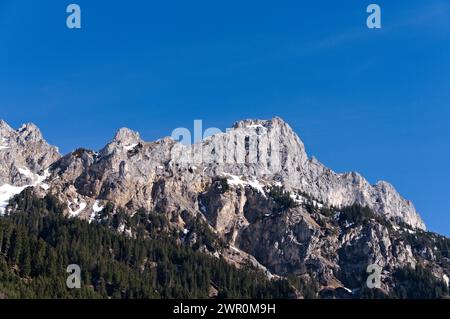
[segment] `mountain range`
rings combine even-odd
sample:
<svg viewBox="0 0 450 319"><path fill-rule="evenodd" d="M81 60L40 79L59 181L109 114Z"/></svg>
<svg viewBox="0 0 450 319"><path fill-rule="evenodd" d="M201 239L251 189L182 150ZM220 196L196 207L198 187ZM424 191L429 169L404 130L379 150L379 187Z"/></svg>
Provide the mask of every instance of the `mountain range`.
<svg viewBox="0 0 450 319"><path fill-rule="evenodd" d="M0 120L0 215L9 216L14 214L20 205L14 199L26 190L39 199L51 196L61 205L60 213L66 218L83 220L90 224L101 224L106 219L122 214L131 218L137 214L152 212L162 215L168 222L162 231L175 238L182 245L193 247L205 255L224 260L233 267L262 271L269 280L287 279L310 283L314 283L316 296L327 298L360 298L368 296L397 297L415 296L417 280L425 280L431 285L442 288L441 298L448 295L450 270L449 239L428 231L412 202L402 197L390 183L382 181L372 185L357 172L337 173L307 155L303 142L284 120L277 117L270 120L245 120L237 122L225 133L217 133L194 144L185 144L171 136L152 142L143 141L138 133L126 128L120 129L105 147L97 151L81 148L62 156L56 147L48 144L35 124L26 124L17 130ZM112 227L115 232L128 238L137 238L138 230L124 217ZM368 285L371 264L380 268L379 285L373 290ZM211 233L217 245L199 244L202 230ZM305 294L299 289L294 288L293 298L304 298ZM195 227L196 223L205 223L206 227Z"/></svg>

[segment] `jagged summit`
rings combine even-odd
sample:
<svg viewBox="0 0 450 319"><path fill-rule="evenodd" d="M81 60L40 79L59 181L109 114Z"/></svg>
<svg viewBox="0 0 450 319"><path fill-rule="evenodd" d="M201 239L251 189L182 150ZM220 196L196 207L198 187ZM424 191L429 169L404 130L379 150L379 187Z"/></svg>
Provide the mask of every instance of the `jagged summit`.
<svg viewBox="0 0 450 319"><path fill-rule="evenodd" d="M15 129L10 126L6 121L0 119L0 139L1 137L0 143L7 143L13 145L20 144L21 146L25 146L29 144L40 143L46 144L48 147L49 145L45 140L38 126L33 123L26 123L22 125L19 129ZM58 152L56 147L55 150Z"/></svg>
<svg viewBox="0 0 450 319"><path fill-rule="evenodd" d="M49 144L44 138L38 126L33 123L26 123L22 125L19 129L15 129L10 126L5 120L0 119L0 134L4 138L8 137L13 145L18 144L22 144L22 146L26 144L31 144L40 143L45 146L49 146L55 150L57 150L57 148Z"/></svg>
<svg viewBox="0 0 450 319"><path fill-rule="evenodd" d="M0 120L0 131L15 132L20 134L26 132L36 134L40 137L42 138L42 135L40 130L36 124L32 123L25 123L18 129L17 130L11 127L5 120L1 119Z"/></svg>
<svg viewBox="0 0 450 319"><path fill-rule="evenodd" d="M100 152L100 156L107 156L113 153L122 152L126 152L131 150L138 145L145 142L140 138L139 133L128 128L120 128L116 133L112 141L105 146Z"/></svg>
<svg viewBox="0 0 450 319"><path fill-rule="evenodd" d="M39 128L33 123L26 123L19 128L18 132L22 138L28 141L35 141L44 140L43 136Z"/></svg>
<svg viewBox="0 0 450 319"><path fill-rule="evenodd" d="M0 147L1 149L3 144L3 149L5 149L9 144L10 139L16 139L17 137L17 131L9 125L6 121L2 120L0 120Z"/></svg>
<svg viewBox="0 0 450 319"><path fill-rule="evenodd" d="M13 131L13 130L9 125L7 122L2 119L0 119L0 133L2 133L2 131Z"/></svg>
<svg viewBox="0 0 450 319"><path fill-rule="evenodd" d="M251 119L241 120L234 123L233 128L248 128L269 127L277 125L289 125L282 118L278 117L274 117L271 119L267 120L255 119Z"/></svg>
<svg viewBox="0 0 450 319"><path fill-rule="evenodd" d="M15 130L8 125L5 121L0 120L0 215L2 214L10 198L20 192L26 187L30 186L47 185L42 183L47 178L46 169L60 157L57 148L48 144L43 138L41 133L35 124L24 124L19 130Z"/></svg>
<svg viewBox="0 0 450 319"><path fill-rule="evenodd" d="M113 141L119 143L125 144L130 143L136 143L141 141L140 135L139 133L128 128L120 128L116 133L114 138Z"/></svg>
<svg viewBox="0 0 450 319"><path fill-rule="evenodd" d="M447 278L450 272L435 261L439 258L434 248L414 247L406 241L409 235L426 236L425 225L411 202L403 198L390 183L382 181L372 185L358 172L336 173L313 157L308 157L302 140L283 119L276 117L269 120L245 120L237 122L228 132L213 135L196 144L184 145L167 137L153 142L144 142L138 132L125 128L118 130L113 139L98 153L80 148L62 157L44 140L37 126L29 124L16 131L0 120L0 214L11 207L7 205L10 198L28 186L33 186L35 194L41 197L51 193L63 205L66 216L102 223L105 213L104 208L108 207L107 215L121 211L133 217L137 212L153 212L166 216L171 234L179 234L184 244L195 244L198 239L194 225L199 218L208 223L213 233L226 243L222 257L234 264L247 265L249 261L274 275L303 274L305 269L315 275L323 287L344 287L357 288L359 281L353 277L365 273L368 264L377 263L388 271L387 278L397 269L420 264L425 260L432 266L436 278ZM133 236L133 230L124 218L116 229L126 236Z"/></svg>
<svg viewBox="0 0 450 319"><path fill-rule="evenodd" d="M341 207L357 203L371 208L380 215L400 220L414 227L426 228L411 202L402 198L392 185L382 181L373 186L358 173L336 173L314 158L308 158L303 142L287 123L278 116L268 120L250 119L236 122L231 130L226 133L213 135L201 143L182 148L175 142L145 143L137 132L127 128L119 129L111 142L104 147L97 158L89 155L82 162L78 156L70 156L63 161L65 169L71 166L74 173L65 175L77 178L76 182L69 180L64 183L72 183L94 198L99 196L109 200L117 200L122 206L151 208L154 204L148 192L155 180L160 179L175 178L186 184L187 189L193 187L184 170L193 166L202 168L201 172L197 172L199 180L204 183L211 179L228 174L252 180L280 182L288 191L306 193L328 206ZM17 131L11 132L6 122L1 121L0 126L9 134L8 143L4 140L0 147L0 156L8 155L3 162L26 167L35 172L46 168L60 157L56 150L45 142L38 128L33 124L27 124ZM3 168L3 180L11 182L10 169ZM11 152L26 153L24 160L19 154L11 156ZM160 167L170 167L170 172Z"/></svg>

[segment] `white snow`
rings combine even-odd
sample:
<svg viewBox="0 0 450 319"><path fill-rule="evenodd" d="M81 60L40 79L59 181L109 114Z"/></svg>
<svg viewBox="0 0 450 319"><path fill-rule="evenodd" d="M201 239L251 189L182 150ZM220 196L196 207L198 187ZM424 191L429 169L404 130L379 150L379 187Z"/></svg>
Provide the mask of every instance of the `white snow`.
<svg viewBox="0 0 450 319"><path fill-rule="evenodd" d="M266 129L266 127L265 127L261 124L253 124L255 125L250 125L246 126L247 128L256 129L260 128L262 129Z"/></svg>
<svg viewBox="0 0 450 319"><path fill-rule="evenodd" d="M352 222L349 223L347 220L345 223L345 227L348 228L352 227L352 226L356 224Z"/></svg>
<svg viewBox="0 0 450 319"><path fill-rule="evenodd" d="M104 206L101 206L99 201L97 200L96 200L92 208L92 212L90 216L89 223L90 223L95 219L96 215L104 209Z"/></svg>
<svg viewBox="0 0 450 319"><path fill-rule="evenodd" d="M47 168L44 172L44 175L39 175L34 173L28 168L18 168L19 173L32 180L33 180L33 185L28 185L31 186L36 186L40 184L47 179L50 175L50 173L48 169ZM42 187L45 189L45 186Z"/></svg>
<svg viewBox="0 0 450 319"><path fill-rule="evenodd" d="M247 181L238 176L227 173L223 174L229 177L227 181L229 185L238 186L244 187L248 185L255 189L265 197L266 197L264 190L264 185L255 178L257 177L252 177L252 180Z"/></svg>
<svg viewBox="0 0 450 319"><path fill-rule="evenodd" d="M23 124L19 129L19 130L17 131L22 132L26 129L26 124Z"/></svg>
<svg viewBox="0 0 450 319"><path fill-rule="evenodd" d="M18 168L19 173L29 178L34 179L36 175L33 173L27 168Z"/></svg>
<svg viewBox="0 0 450 319"><path fill-rule="evenodd" d="M239 249L232 245L230 245L230 248L235 251L239 253L242 251L240 250Z"/></svg>
<svg viewBox="0 0 450 319"><path fill-rule="evenodd" d="M123 224L120 224L117 230L120 233L124 234L125 236L132 237L133 234L132 233L131 229L126 227L125 223L121 223Z"/></svg>
<svg viewBox="0 0 450 319"><path fill-rule="evenodd" d="M7 141L6 138L2 138L1 142L0 143L0 150L10 149L8 148L10 148L8 144L7 145Z"/></svg>
<svg viewBox="0 0 450 319"><path fill-rule="evenodd" d="M68 200L68 204L69 216L71 217L75 217L79 215L86 207L88 205L84 202L80 202L82 203L78 204L78 199L75 199L73 203L69 201ZM79 207L77 210L73 211L71 207L72 204L78 205Z"/></svg>
<svg viewBox="0 0 450 319"><path fill-rule="evenodd" d="M189 231L188 229L183 229L183 234L186 235L190 232Z"/></svg>
<svg viewBox="0 0 450 319"><path fill-rule="evenodd" d="M7 184L3 184L5 185L0 186L0 215L4 215L6 207L8 204L10 199L16 195L21 193L27 186L20 187L14 186Z"/></svg>
<svg viewBox="0 0 450 319"><path fill-rule="evenodd" d="M445 274L444 273L443 278L444 282L450 287L449 285L450 283L449 277Z"/></svg>
<svg viewBox="0 0 450 319"><path fill-rule="evenodd" d="M350 289L346 287L341 287L351 294L353 294L353 291Z"/></svg>
<svg viewBox="0 0 450 319"><path fill-rule="evenodd" d="M241 253L243 253L243 251L235 246L234 245L230 245L229 247L236 252Z"/></svg>
<svg viewBox="0 0 450 319"><path fill-rule="evenodd" d="M226 173L224 175L228 176L230 178L227 180L228 184L236 186L245 186L246 184L246 182L244 181L238 176Z"/></svg>
<svg viewBox="0 0 450 319"><path fill-rule="evenodd" d="M306 201L305 200L301 195L293 193L294 194L290 194L291 199L297 204L302 204Z"/></svg>
<svg viewBox="0 0 450 319"><path fill-rule="evenodd" d="M101 212L104 208L104 206L100 206L100 204L98 200L96 200L93 206L93 211L96 213Z"/></svg>
<svg viewBox="0 0 450 319"><path fill-rule="evenodd" d="M42 183L50 174L48 170L45 171L44 175L38 175L33 173L27 168L18 168L19 172L29 178L33 180L33 184L29 185L21 186L15 186L7 184L0 186L0 215L4 214L6 207L8 204L10 199L16 195L20 194L25 188L30 187L35 187L39 185L45 190L48 189L48 185Z"/></svg>
<svg viewBox="0 0 450 319"><path fill-rule="evenodd" d="M265 197L266 197L265 194L263 186L254 176L253 179L253 180L248 182L248 183L251 187L255 189Z"/></svg>
<svg viewBox="0 0 450 319"><path fill-rule="evenodd" d="M300 194L299 194L296 192L290 194L291 199L297 204L310 204L320 209L324 207L325 206L321 203L315 200L311 200L306 198Z"/></svg>
<svg viewBox="0 0 450 319"><path fill-rule="evenodd" d="M133 232L132 234L131 228L127 228L125 231L125 235L131 238L132 236L133 238Z"/></svg>
<svg viewBox="0 0 450 319"><path fill-rule="evenodd" d="M283 184L280 182L278 181L274 183L274 186L279 187L283 187Z"/></svg>
<svg viewBox="0 0 450 319"><path fill-rule="evenodd" d="M127 151L129 151L135 148L138 144L136 143L133 144L124 146L124 149Z"/></svg>
<svg viewBox="0 0 450 319"><path fill-rule="evenodd" d="M41 183L46 180L46 179L50 177L51 174L50 173L49 169L47 169L44 171L44 175L37 175L38 179L37 178L37 183Z"/></svg>

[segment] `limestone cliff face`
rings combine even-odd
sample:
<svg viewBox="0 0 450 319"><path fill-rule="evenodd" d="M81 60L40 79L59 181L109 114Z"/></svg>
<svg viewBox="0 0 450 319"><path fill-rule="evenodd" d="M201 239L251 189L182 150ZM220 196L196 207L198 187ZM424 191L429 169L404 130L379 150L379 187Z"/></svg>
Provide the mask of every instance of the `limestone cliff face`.
<svg viewBox="0 0 450 319"><path fill-rule="evenodd" d="M36 186L27 170L36 175L44 187L36 187L36 193L43 195L48 192L67 204L66 215L93 221L108 202L130 214L142 209L165 214L174 229L188 232L187 225L195 218L201 218L208 223L212 231L229 246L220 253L229 261L236 264L251 263L273 275L280 276L314 273L322 286L334 288L346 286L358 287L368 264L376 263L385 269L384 290L389 291L389 277L395 269L415 265L424 261L433 262L433 250L417 251L403 237L409 232L424 232L425 226L411 202L405 199L387 181L372 185L357 173L335 173L314 158L309 158L302 142L286 122L277 117L271 120L248 120L237 122L228 132L216 134L195 145L183 145L168 137L154 142L144 142L138 133L125 128L119 130L111 142L98 152L79 149L61 158L55 148L46 144L37 128L32 124L26 125L17 131L0 121L0 185ZM370 209L377 215L363 223L353 224L339 220L339 209L356 204ZM436 276L449 275L449 270L440 264L432 264Z"/></svg>
<svg viewBox="0 0 450 319"><path fill-rule="evenodd" d="M207 167L205 173L211 177L226 173L242 177L281 183L287 190L304 192L312 196L329 206L339 207L357 204L369 207L381 215L396 219L414 227L424 229L425 225L410 201L404 199L389 183L381 181L375 185L371 185L362 176L355 172L351 173L338 174L326 167L314 158L308 158L303 143L286 122L277 117L269 121L251 120L237 122L228 133L215 135L183 152L189 155L188 159L181 157L180 162L188 162L197 161Z"/></svg>
<svg viewBox="0 0 450 319"><path fill-rule="evenodd" d="M7 184L17 186L21 186L33 184L36 178L35 174L39 174L43 175L45 170L56 160L60 157L57 148L49 145L44 139L38 128L33 124L25 124L18 130L13 129L4 121L0 119L0 186Z"/></svg>
<svg viewBox="0 0 450 319"><path fill-rule="evenodd" d="M351 205L355 203L364 206L368 206L380 214L397 219L417 228L426 228L411 202L402 198L392 185L386 182L380 182L375 185L371 185L360 175L354 172L350 173L338 174L327 168L314 158L308 158L303 144L299 138L285 122L278 118L267 121L249 120L236 123L232 129L226 133L214 135L202 143L190 147L178 148L172 160L182 165L192 163L202 166L205 175L212 177L227 173L241 177L282 183L285 189L307 193L328 205L337 207Z"/></svg>
<svg viewBox="0 0 450 319"><path fill-rule="evenodd" d="M162 180L174 188L167 200L172 196L177 197L178 204L185 202L186 209L198 211L198 203L192 198L216 177L227 174L264 183L281 183L286 190L309 194L327 206L339 207L357 204L370 207L379 214L403 222L416 228L425 229L424 224L411 202L402 198L392 185L386 182L380 182L373 186L357 173L337 174L313 158L308 158L303 143L286 122L277 117L271 120L248 120L237 122L229 132L214 135L199 143L189 146L184 146L168 138L149 143L143 141L137 133L125 128L119 130L113 140L97 154L80 150L66 156L55 163L60 157L56 149L46 143L36 126L29 124L25 125L18 131L11 129L5 122L1 122L1 139L0 156L2 163L0 170L0 182L19 186L30 184L29 176L22 174L28 170L35 174L52 165L52 170L60 179L56 184L72 185L80 195L93 199L110 201L120 206L135 210L139 208L153 209L155 202L153 186Z"/></svg>

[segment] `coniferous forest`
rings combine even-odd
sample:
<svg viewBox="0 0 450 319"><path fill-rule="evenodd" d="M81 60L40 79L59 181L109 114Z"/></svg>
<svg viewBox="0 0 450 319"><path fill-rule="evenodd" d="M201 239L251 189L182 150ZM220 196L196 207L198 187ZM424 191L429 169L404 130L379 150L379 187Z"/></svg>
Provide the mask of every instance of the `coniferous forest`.
<svg viewBox="0 0 450 319"><path fill-rule="evenodd" d="M292 293L292 289L286 280L269 281L265 275L254 270L238 269L230 265L223 260L195 250L187 245L181 245L174 237L159 231L165 220L153 214L137 213L136 223L143 219L147 220L146 229L141 229L134 238L119 234L104 223L90 223L77 219L69 219L62 216L60 204L50 195L40 200L33 196L31 191L25 191L11 202L16 212L0 218L0 294L7 298L210 298L212 288L215 292L214 298L288 298ZM81 289L69 289L66 285L68 274L66 270L69 264L78 264L81 269ZM120 213L110 223L117 223ZM143 232L152 235L144 237Z"/></svg>
<svg viewBox="0 0 450 319"><path fill-rule="evenodd" d="M269 280L265 274L251 266L238 269L214 253L225 246L200 218L193 219L189 225L190 233L195 234L195 243L187 244L190 235L170 229L167 217L162 214L140 210L131 216L108 204L92 223L78 218L66 218L62 213L65 207L54 197L49 195L41 199L36 197L30 187L10 201L11 212L0 218L0 298L115 299L192 299L215 298L231 299L240 298L292 298L300 295L306 298L318 298L319 285L316 281L304 281L298 277L291 275L284 279ZM377 290L362 289L358 298L442 298L448 295L448 290L444 283L436 279L429 270L418 267L414 269L397 269L393 278L397 284L392 294L388 296ZM343 219L363 223L373 217L373 213L354 206L342 210ZM81 288L71 289L66 284L68 276L67 266L77 264L81 271ZM426 244L427 238L425 233L413 240L405 239L414 247ZM133 237L117 231L125 223L133 231ZM448 244L448 240L436 240L432 242L441 248Z"/></svg>

